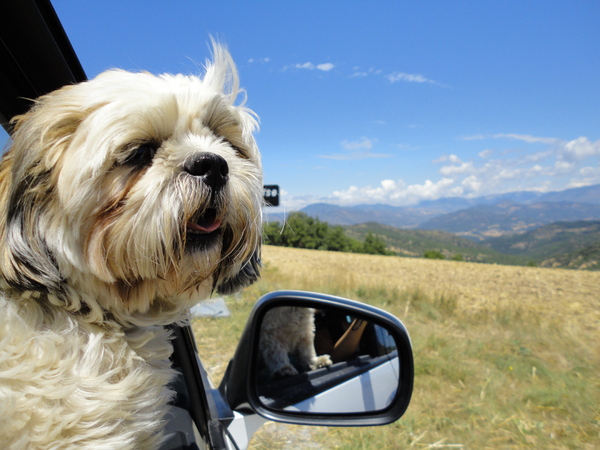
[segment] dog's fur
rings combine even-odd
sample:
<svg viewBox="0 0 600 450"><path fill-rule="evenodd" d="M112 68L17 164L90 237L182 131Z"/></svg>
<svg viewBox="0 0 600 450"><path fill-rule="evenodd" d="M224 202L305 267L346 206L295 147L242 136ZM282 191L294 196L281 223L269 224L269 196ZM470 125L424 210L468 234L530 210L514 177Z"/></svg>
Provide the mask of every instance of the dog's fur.
<svg viewBox="0 0 600 450"><path fill-rule="evenodd" d="M314 344L315 326L314 319L315 309L300 307L276 307L266 313L262 323L259 344L259 351L266 367L269 379L274 379L296 375L300 372L312 370L317 368L330 366L332 362L328 354L317 356Z"/></svg>
<svg viewBox="0 0 600 450"><path fill-rule="evenodd" d="M252 135L258 126L254 113L236 102L239 92L237 71L227 49L215 43L204 77L109 71L88 82L63 88L39 99L28 113L15 119L12 145L0 163L0 441L3 448L152 448L160 444L163 415L172 394L167 386L174 374L168 363L172 348L163 325L185 320L187 309L213 292L229 293L253 282L258 277L261 235L262 178L259 153Z"/></svg>

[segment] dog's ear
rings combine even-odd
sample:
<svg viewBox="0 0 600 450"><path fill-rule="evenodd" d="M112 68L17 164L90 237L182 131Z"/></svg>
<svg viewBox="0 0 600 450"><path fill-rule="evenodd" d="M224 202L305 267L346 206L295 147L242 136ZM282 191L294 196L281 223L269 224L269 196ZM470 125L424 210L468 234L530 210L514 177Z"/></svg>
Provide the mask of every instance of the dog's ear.
<svg viewBox="0 0 600 450"><path fill-rule="evenodd" d="M56 262L48 248L42 228L44 224L43 212L45 205L48 201L47 195L49 173L33 173L20 179L16 179L12 165L13 156L10 151L4 156L0 169L0 201L2 205L0 209L0 238L3 244L0 254L0 272L8 284L20 290L47 291L58 288L61 278Z"/></svg>
<svg viewBox="0 0 600 450"><path fill-rule="evenodd" d="M55 167L64 157L64 151L74 130L80 122L77 114L73 114L68 117L58 115L49 108L42 107L48 98L53 98L51 94L40 99L29 113L13 118L14 129L13 140L10 148L4 155L0 164L0 240L0 274L10 286L20 290L32 290L45 292L57 289L62 280L58 265L49 247L47 239L52 226L50 218L54 200L56 196L55 182L56 178Z"/></svg>
<svg viewBox="0 0 600 450"><path fill-rule="evenodd" d="M235 275L222 281L217 287L217 292L222 295L229 295L253 283L259 278L261 265L260 255L258 251L255 251L247 262L242 266L240 271Z"/></svg>

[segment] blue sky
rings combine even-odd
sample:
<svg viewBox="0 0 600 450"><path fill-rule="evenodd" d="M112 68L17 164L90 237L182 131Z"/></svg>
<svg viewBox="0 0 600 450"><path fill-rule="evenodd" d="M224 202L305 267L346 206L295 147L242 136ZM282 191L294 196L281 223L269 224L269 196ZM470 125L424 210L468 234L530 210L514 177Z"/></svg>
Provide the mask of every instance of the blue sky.
<svg viewBox="0 0 600 450"><path fill-rule="evenodd" d="M227 44L239 68L242 86L248 91L248 105L261 117L261 132L256 136L263 155L265 183L281 185L286 210L293 210L318 201L347 205L366 203L413 204L421 200L452 196L470 197L526 189L549 191L600 182L600 2L594 1L348 1L247 1L53 0L55 7L89 77L111 67L162 72L198 73L209 54L209 34Z"/></svg>

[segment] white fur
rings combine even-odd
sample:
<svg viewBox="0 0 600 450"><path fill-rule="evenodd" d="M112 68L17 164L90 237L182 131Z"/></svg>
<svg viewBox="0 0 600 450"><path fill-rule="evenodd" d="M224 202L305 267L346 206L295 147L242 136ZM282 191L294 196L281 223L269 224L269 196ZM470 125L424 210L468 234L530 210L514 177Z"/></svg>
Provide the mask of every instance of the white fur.
<svg viewBox="0 0 600 450"><path fill-rule="evenodd" d="M168 358L173 349L163 325L184 320L188 308L214 291L230 292L251 283L258 275L261 234L262 177L259 153L252 135L258 125L253 112L235 103L239 92L237 72L227 50L214 43L214 61L208 63L204 77L109 71L86 83L66 87L39 99L29 113L16 118L12 145L0 164L0 444L4 448L154 448L161 440L162 421L171 393L166 386L173 375ZM217 155L227 163L227 180L222 188L212 187L187 169L189 159L200 154ZM136 150L151 147L156 151L151 160L135 161ZM219 225L206 244L196 244L208 234L207 227Z"/></svg>
<svg viewBox="0 0 600 450"><path fill-rule="evenodd" d="M50 314L33 299L9 300L2 298L0 302L2 325L0 344L0 434L3 448L150 448L158 444L160 438L157 428L171 395L166 386L172 375L168 360L171 350L165 329L159 326L125 330L113 325L104 327L79 321L70 313L54 308Z"/></svg>
<svg viewBox="0 0 600 450"><path fill-rule="evenodd" d="M300 307L276 307L266 313L262 323L259 345L259 351L268 370L269 378L276 378L297 375L301 371L313 370L317 368L330 366L332 362L328 354L317 356L314 344L315 325L314 320L315 309ZM291 354L297 358L296 363L298 368L294 367L290 359Z"/></svg>

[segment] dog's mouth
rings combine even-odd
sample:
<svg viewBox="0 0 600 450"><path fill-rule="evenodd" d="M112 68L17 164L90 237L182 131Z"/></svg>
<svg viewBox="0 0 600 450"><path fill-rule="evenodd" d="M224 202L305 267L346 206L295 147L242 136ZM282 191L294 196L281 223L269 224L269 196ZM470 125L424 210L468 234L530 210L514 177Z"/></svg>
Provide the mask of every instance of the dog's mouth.
<svg viewBox="0 0 600 450"><path fill-rule="evenodd" d="M198 218L193 219L187 222L186 227L188 234L209 234L213 232L219 228L221 224L221 220L217 216L217 210L213 208L209 208L203 215Z"/></svg>
<svg viewBox="0 0 600 450"><path fill-rule="evenodd" d="M218 211L214 208L208 208L200 215L189 220L186 224L186 247L189 249L203 249L214 243L216 239L220 234L220 229L223 221L218 216Z"/></svg>

